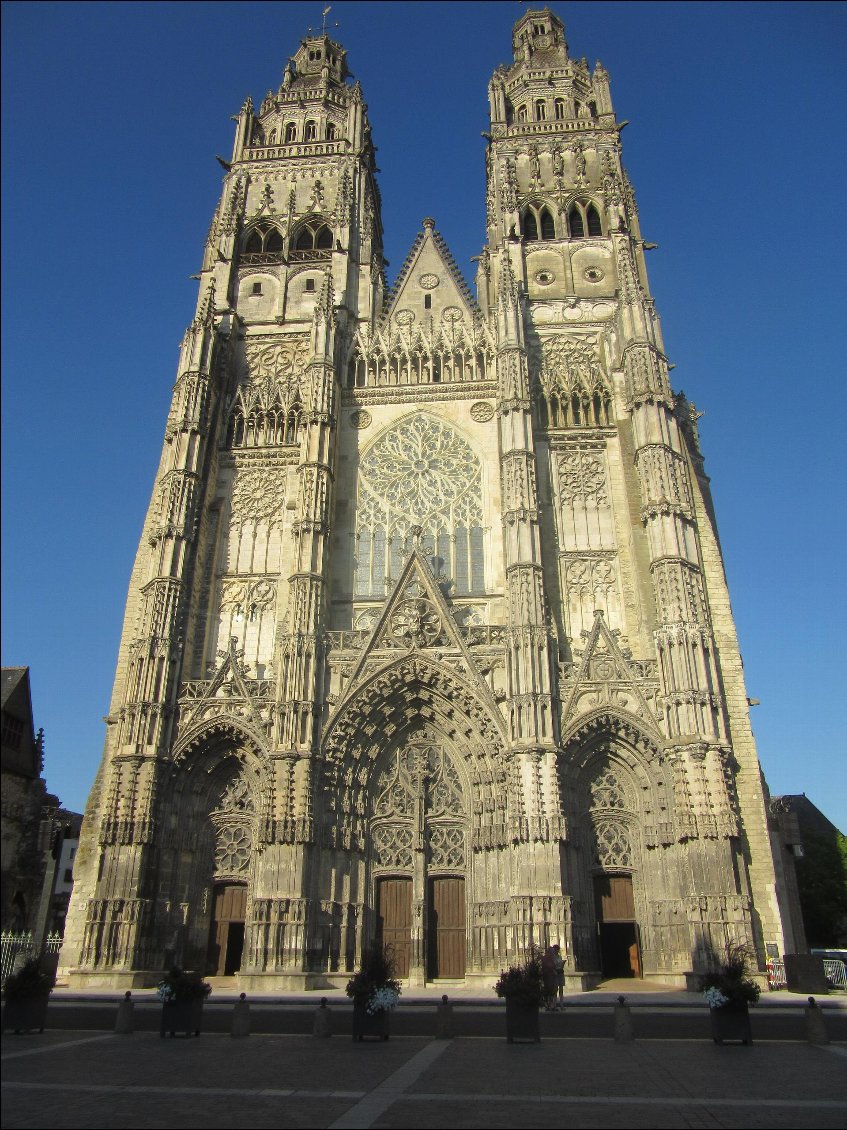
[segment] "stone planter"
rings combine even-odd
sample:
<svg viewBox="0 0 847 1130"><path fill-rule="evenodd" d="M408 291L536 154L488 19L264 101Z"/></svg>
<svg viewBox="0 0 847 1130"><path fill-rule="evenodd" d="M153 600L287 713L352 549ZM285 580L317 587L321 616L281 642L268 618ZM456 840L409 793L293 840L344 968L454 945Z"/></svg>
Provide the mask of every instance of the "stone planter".
<svg viewBox="0 0 847 1130"><path fill-rule="evenodd" d="M506 1034L508 1043L521 1042L540 1042L539 1021L539 1005L528 1003L518 998L506 997Z"/></svg>
<svg viewBox="0 0 847 1130"><path fill-rule="evenodd" d="M354 1004L352 1033L354 1041L361 1041L367 1038L385 1041L389 1040L389 1012L384 1010L373 1014L369 1014L365 1006Z"/></svg>
<svg viewBox="0 0 847 1130"><path fill-rule="evenodd" d="M184 1001L163 1002L160 1035L163 1039L168 1033L173 1038L178 1031L188 1037L192 1035L199 1036L201 1030L204 999L202 997Z"/></svg>
<svg viewBox="0 0 847 1130"><path fill-rule="evenodd" d="M748 1004L725 1005L719 1008L711 1007L710 1012L713 1041L717 1044L722 1044L727 1041L738 1042L745 1045L752 1045L752 1038Z"/></svg>
<svg viewBox="0 0 847 1130"><path fill-rule="evenodd" d="M46 1017L49 1001L49 992L38 995L8 1000L4 1003L2 1025L3 1030L11 1029L16 1033L34 1030L43 1033L46 1023Z"/></svg>

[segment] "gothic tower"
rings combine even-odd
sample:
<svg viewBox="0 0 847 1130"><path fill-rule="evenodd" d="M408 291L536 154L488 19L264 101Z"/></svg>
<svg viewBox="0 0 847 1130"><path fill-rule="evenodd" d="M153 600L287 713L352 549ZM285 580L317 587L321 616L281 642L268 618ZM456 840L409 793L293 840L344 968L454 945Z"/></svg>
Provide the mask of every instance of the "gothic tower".
<svg viewBox="0 0 847 1130"><path fill-rule="evenodd" d="M257 114L248 98L237 120L234 154L206 243L197 312L185 335L157 479L132 576L103 762L90 799L62 962L76 983L144 984L174 961L258 987L318 985L344 979L373 940L391 943L408 982L490 976L531 943L561 942L571 985L625 973L681 983L734 939L784 947L761 779L693 405L673 393L644 263L644 248L605 70L570 58L561 22L548 9L527 12L513 28L514 63L492 76L487 159L487 231L474 298L432 220L426 219L390 292L385 288L380 205L366 106L347 73L344 49L325 35L306 38Z"/></svg>

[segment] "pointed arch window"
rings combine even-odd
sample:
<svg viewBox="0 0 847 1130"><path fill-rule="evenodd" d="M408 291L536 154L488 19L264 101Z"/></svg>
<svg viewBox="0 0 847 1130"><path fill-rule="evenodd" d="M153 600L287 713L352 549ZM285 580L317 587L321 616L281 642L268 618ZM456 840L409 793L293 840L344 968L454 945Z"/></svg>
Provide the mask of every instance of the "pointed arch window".
<svg viewBox="0 0 847 1130"><path fill-rule="evenodd" d="M573 202L568 212L568 227L571 238L582 238L603 235L602 223L599 211L594 203L580 200Z"/></svg>
<svg viewBox="0 0 847 1130"><path fill-rule="evenodd" d="M562 120L566 117L565 108L565 101L561 98L556 98L554 104L554 116L556 120Z"/></svg>
<svg viewBox="0 0 847 1130"><path fill-rule="evenodd" d="M313 120L309 120L305 122L304 139L307 142L317 140L317 123Z"/></svg>
<svg viewBox="0 0 847 1130"><path fill-rule="evenodd" d="M283 240L279 229L271 223L260 223L252 226L247 233L244 244L242 256L242 261L246 263L270 263L279 261L283 250Z"/></svg>
<svg viewBox="0 0 847 1130"><path fill-rule="evenodd" d="M522 226L525 241L552 240L556 238L555 223L552 213L544 204L529 204L524 210Z"/></svg>
<svg viewBox="0 0 847 1130"><path fill-rule="evenodd" d="M292 246L291 259L300 261L318 259L326 259L330 257L333 244L333 232L321 219L317 218L305 223L295 235Z"/></svg>
<svg viewBox="0 0 847 1130"><path fill-rule="evenodd" d="M517 118L519 122L526 122L528 119L528 109L525 104L518 107L517 114Z"/></svg>
<svg viewBox="0 0 847 1130"><path fill-rule="evenodd" d="M363 456L359 471L355 557L356 595L384 598L394 582L413 543L412 525L423 527L422 546L435 575L454 593L481 593L485 591L481 466L470 445L445 421L421 412L402 421L379 436Z"/></svg>
<svg viewBox="0 0 847 1130"><path fill-rule="evenodd" d="M284 136L286 144L296 142L297 134L296 124L293 122L286 123Z"/></svg>
<svg viewBox="0 0 847 1130"><path fill-rule="evenodd" d="M546 102L542 99L535 100L535 117L536 121L542 122L546 120Z"/></svg>
<svg viewBox="0 0 847 1130"><path fill-rule="evenodd" d="M333 141L337 139L338 134L336 125L332 122L328 122L326 126L326 140Z"/></svg>

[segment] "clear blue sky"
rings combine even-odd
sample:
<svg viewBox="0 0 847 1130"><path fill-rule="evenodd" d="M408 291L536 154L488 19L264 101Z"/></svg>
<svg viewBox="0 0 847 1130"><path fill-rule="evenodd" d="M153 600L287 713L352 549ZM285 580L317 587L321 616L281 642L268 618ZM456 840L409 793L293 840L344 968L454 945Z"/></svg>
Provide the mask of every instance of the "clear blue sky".
<svg viewBox="0 0 847 1130"><path fill-rule="evenodd" d="M322 3L74 3L5 3L3 10L3 270L4 664L31 666L36 723L46 730L48 784L69 806L81 809L99 762L129 573L155 473L182 331L193 313L201 249L223 176L214 154L230 155L234 115L249 92L256 102L280 81L283 66L308 26L319 24ZM844 360L847 7L836 3L630 3L560 3L572 55L604 61L619 117L632 121L622 138L646 239L661 245L647 260L677 386L705 412L701 425L741 644L760 756L773 793L804 792L847 832L845 709ZM510 58L510 28L525 6L502 3L334 3L329 18L363 87L379 152L389 275L394 277L424 216L432 215L468 276L484 237L484 141L489 73Z"/></svg>

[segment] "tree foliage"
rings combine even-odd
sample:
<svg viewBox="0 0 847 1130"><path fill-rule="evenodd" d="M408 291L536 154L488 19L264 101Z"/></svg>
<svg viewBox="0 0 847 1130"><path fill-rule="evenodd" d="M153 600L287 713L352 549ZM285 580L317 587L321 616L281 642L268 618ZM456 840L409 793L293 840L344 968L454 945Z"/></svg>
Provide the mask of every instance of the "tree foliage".
<svg viewBox="0 0 847 1130"><path fill-rule="evenodd" d="M803 838L804 856L796 860L796 867L800 899L808 945L813 948L838 947L847 931L847 837L838 832L836 839L806 833Z"/></svg>

